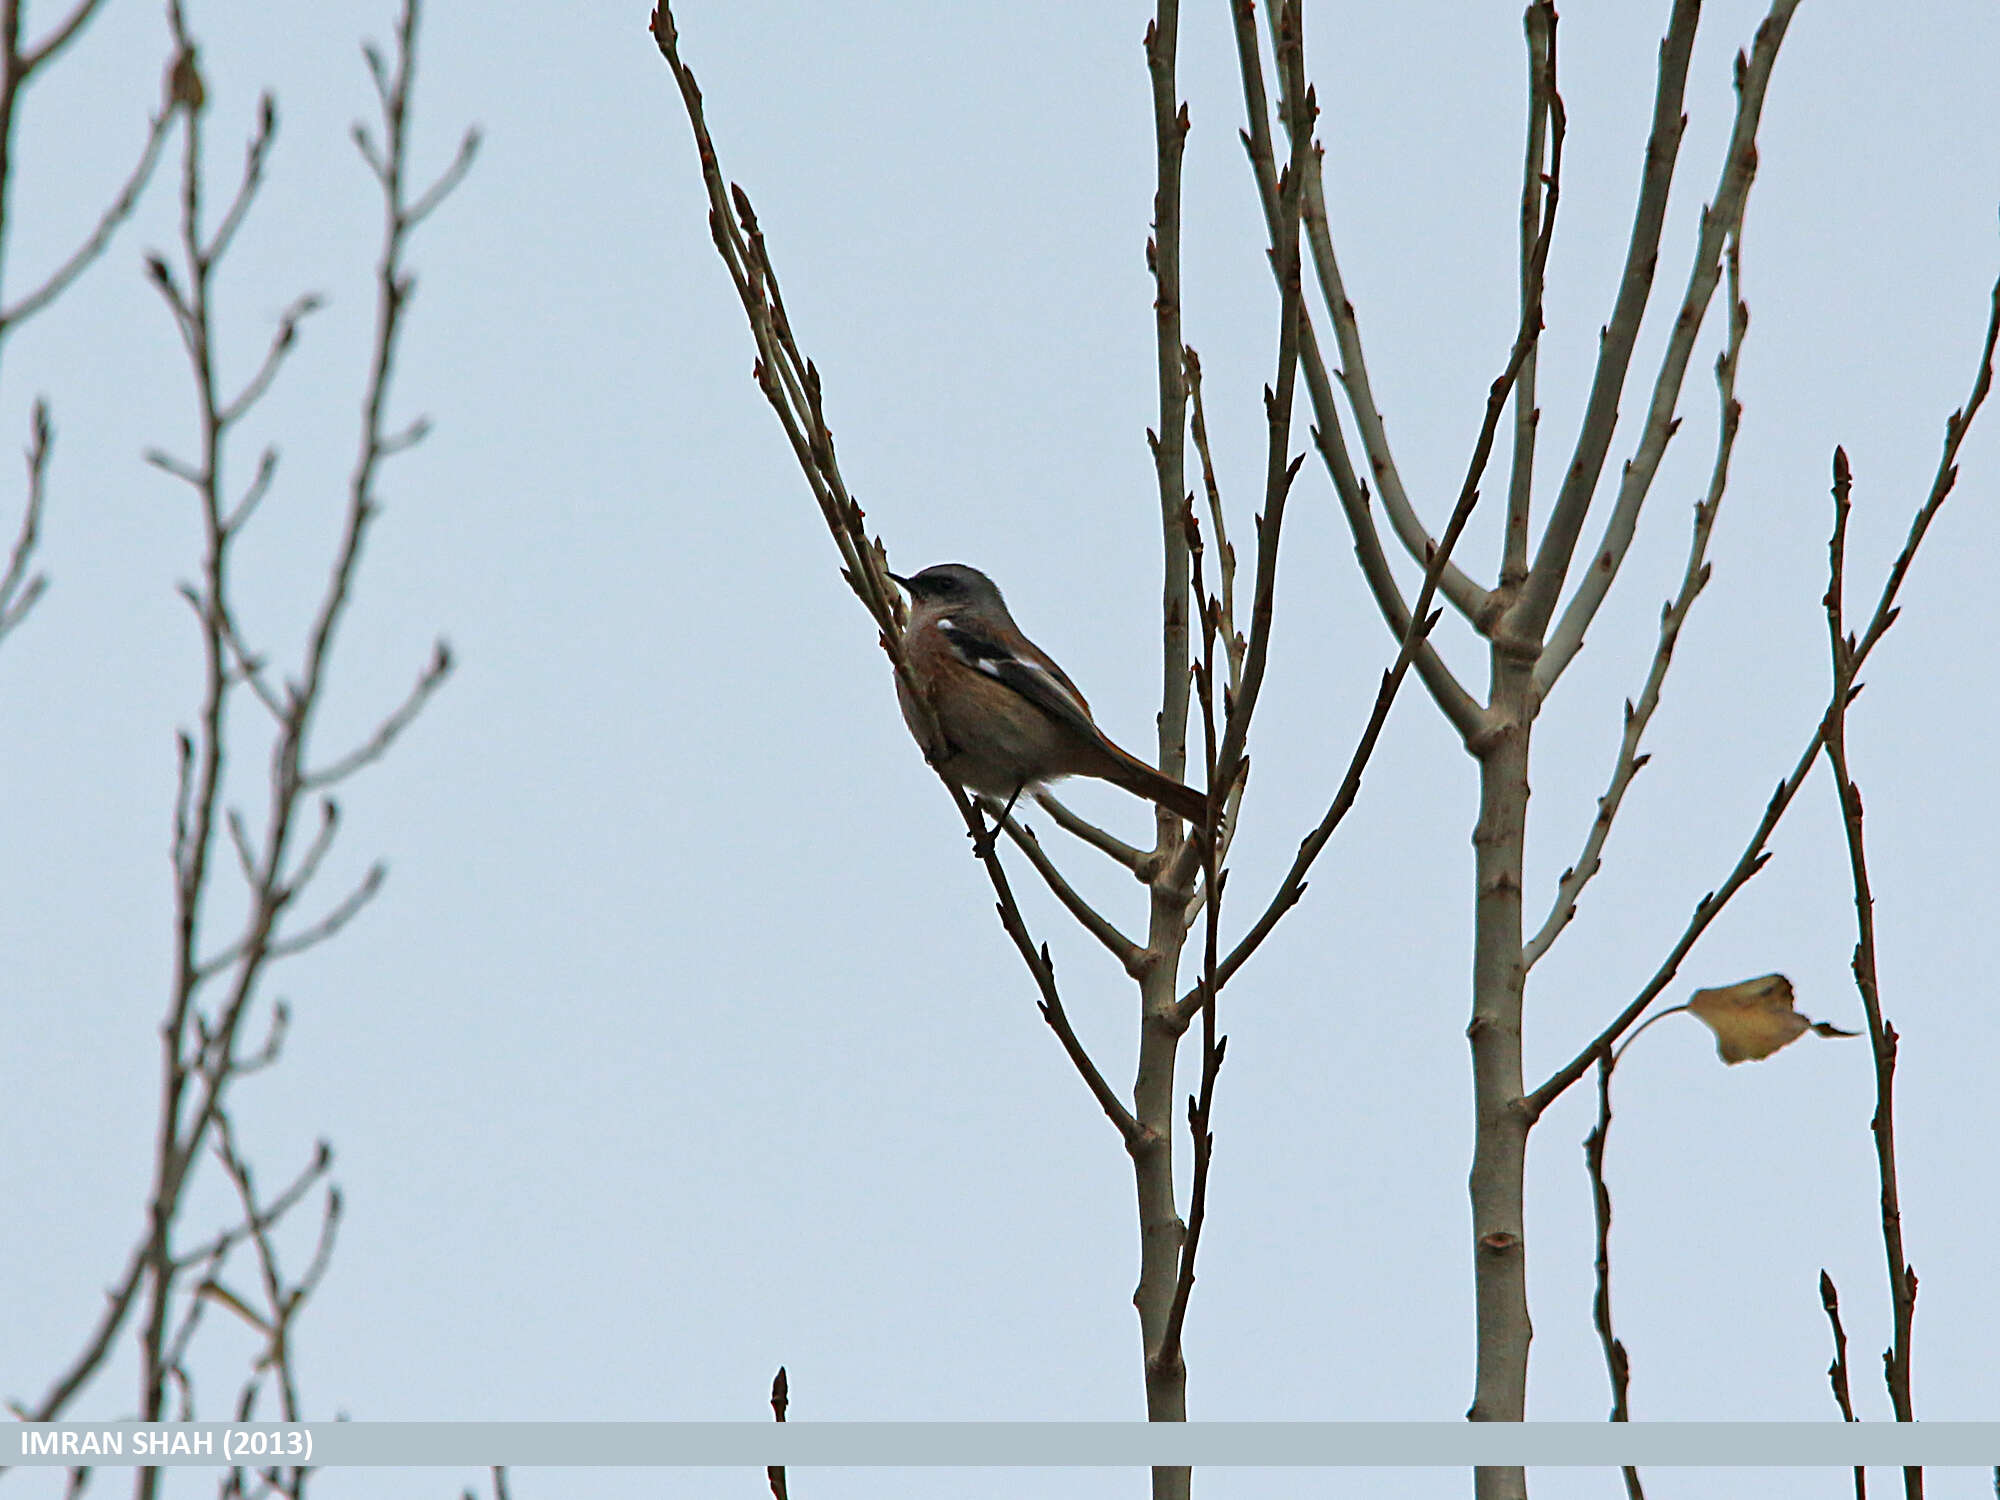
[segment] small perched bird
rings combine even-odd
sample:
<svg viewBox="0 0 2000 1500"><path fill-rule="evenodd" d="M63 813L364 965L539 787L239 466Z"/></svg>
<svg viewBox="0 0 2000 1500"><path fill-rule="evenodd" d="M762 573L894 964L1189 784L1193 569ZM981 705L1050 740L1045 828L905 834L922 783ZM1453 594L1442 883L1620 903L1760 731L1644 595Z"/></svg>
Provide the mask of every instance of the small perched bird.
<svg viewBox="0 0 2000 1500"><path fill-rule="evenodd" d="M1027 788L1072 774L1104 779L1156 803L1198 827L1208 824L1208 798L1122 750L1096 727L1086 700L1059 666L1020 632L994 583L976 568L956 563L931 566L910 577L889 575L911 595L912 607L906 638L907 659L919 689L933 710L944 743L932 745L909 686L898 676L897 687L904 718L935 767L946 777L971 790L1006 800L1007 811Z"/></svg>

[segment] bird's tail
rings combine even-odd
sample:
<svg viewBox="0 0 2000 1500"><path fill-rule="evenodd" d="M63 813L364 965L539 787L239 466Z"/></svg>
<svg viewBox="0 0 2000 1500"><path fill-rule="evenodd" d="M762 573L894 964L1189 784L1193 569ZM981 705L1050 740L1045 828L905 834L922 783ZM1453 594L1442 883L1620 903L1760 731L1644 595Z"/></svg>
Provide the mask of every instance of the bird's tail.
<svg viewBox="0 0 2000 1500"><path fill-rule="evenodd" d="M1107 740L1102 740L1107 756L1102 770L1098 773L1102 778L1168 809L1181 819L1198 827L1206 827L1209 819L1209 799L1206 795L1164 774L1127 753Z"/></svg>

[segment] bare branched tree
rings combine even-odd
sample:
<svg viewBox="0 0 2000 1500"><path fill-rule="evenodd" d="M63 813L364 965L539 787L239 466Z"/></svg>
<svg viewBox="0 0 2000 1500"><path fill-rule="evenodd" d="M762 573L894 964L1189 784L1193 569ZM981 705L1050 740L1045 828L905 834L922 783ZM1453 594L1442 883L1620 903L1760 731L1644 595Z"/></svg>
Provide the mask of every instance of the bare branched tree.
<svg viewBox="0 0 2000 1500"><path fill-rule="evenodd" d="M1476 1127L1471 1185L1478 1350L1473 1419L1522 1420L1532 1325L1526 1295L1524 1172L1527 1137L1540 1116L1639 1020L1731 897L1765 863L1765 844L1826 742L1823 724L1774 799L1729 879L1699 902L1685 933L1637 996L1592 1041L1532 1090L1521 1074L1526 977L1574 916L1579 895L1595 873L1626 789L1646 758L1640 747L1689 609L1710 575L1705 556L1741 415L1733 384L1748 317L1736 285L1740 231L1757 162L1755 139L1767 88L1795 1L1777 0L1735 68L1737 112L1713 197L1702 213L1691 265L1630 458L1624 465L1598 542L1572 586L1570 574L1613 439L1639 327L1650 300L1684 120L1681 104L1700 6L1680 0L1661 46L1654 113L1624 275L1601 341L1585 414L1540 539L1529 545L1534 455L1538 427L1532 358L1519 375L1507 523L1496 584L1490 590L1456 571L1445 574L1445 594L1489 649L1490 683L1482 706L1432 657L1421 675L1436 705L1458 732L1479 773L1471 1039ZM1579 649L1626 556L1665 448L1681 423L1676 411L1688 361L1726 263L1731 280L1728 342L1717 366L1721 416L1710 486L1699 506L1683 586L1663 612L1659 644L1637 702L1627 702L1623 740L1579 858L1561 879L1549 911L1530 938L1523 924L1523 872L1532 723ZM1370 495L1338 434L1351 422L1393 530L1411 555L1428 563L1436 550L1405 492L1369 387L1357 319L1343 287L1323 211L1308 218L1326 314L1336 333L1347 412L1338 409L1330 379L1311 379L1320 444L1370 585L1392 631L1408 617L1380 557ZM1558 193L1565 118L1556 84L1555 8L1537 2L1526 11L1531 94L1522 199L1521 302L1540 299L1536 205ZM1957 449L1984 396L1993 352L1989 333L1971 400L1950 422L1939 481L1886 585L1876 620L1855 649L1863 656L1894 617L1893 600L1928 521L1948 488ZM1250 158L1268 198L1268 155L1257 151L1264 83L1251 36L1240 47L1250 119ZM1482 1497L1525 1494L1522 1471L1493 1469L1478 1475ZM1608 1304L1602 1326L1623 1412L1624 1352L1609 1335ZM1239 37L1249 32L1248 4L1237 6Z"/></svg>
<svg viewBox="0 0 2000 1500"><path fill-rule="evenodd" d="M340 830L339 788L386 753L448 677L452 657L441 640L407 694L356 744L324 751L312 742L367 534L381 507L377 486L383 461L423 439L428 420L390 424L391 374L414 287L406 258L412 234L465 176L478 144L470 131L447 169L425 188L408 180L418 3L404 0L392 53L363 48L382 114L379 128L356 125L355 141L382 194L383 226L358 452L345 484L341 536L296 663L281 670L259 646L238 605L233 551L277 477L278 449L263 448L246 482L231 477L232 442L240 425L271 389L320 297L299 295L281 315L262 358L245 375L226 374L217 333L217 274L263 185L278 127L275 101L263 95L238 177L217 214L207 212L206 94L195 41L179 0L168 0L175 56L149 153L170 122L181 130L179 242L174 258L152 253L145 264L187 356L199 415L191 458L152 448L146 461L192 491L203 544L199 577L180 586L201 640L203 689L194 725L178 733L178 786L172 815L173 975L160 1033L162 1090L144 1226L80 1351L37 1401L14 1408L27 1421L56 1420L91 1383L135 1318L140 1357L137 1415L147 1420L194 1418L198 1402L191 1349L210 1309L222 1308L255 1330L262 1346L229 1409L234 1419L304 1419L293 1360L295 1325L327 1270L341 1216L340 1192L328 1183L333 1154L324 1141L275 1193L261 1186L231 1107L238 1085L282 1060L291 1011L268 991L275 966L335 938L380 892L386 871L378 861L347 891L325 898L316 884ZM238 1210L233 1221L199 1233L187 1221L199 1167L213 1158ZM291 1214L321 1188L319 1224L303 1269L287 1272L278 1236ZM223 1494L302 1494L310 1470L278 1467L226 1474ZM238 799L255 788L232 780L231 765L245 757L264 761L262 811L247 813ZM218 939L208 918L215 905L242 909L233 931ZM138 1495L155 1493L159 1469L136 1470ZM246 703L265 727L259 736L244 733Z"/></svg>
<svg viewBox="0 0 2000 1500"><path fill-rule="evenodd" d="M1710 578L1708 555L1742 418L1735 382L1749 319L1741 288L1741 242L1765 98L1797 0L1775 0L1734 69L1735 114L1656 368L1634 373L1640 328L1651 307L1685 122L1683 102L1701 6L1675 0L1659 52L1651 118L1622 278L1598 343L1588 398L1552 496L1536 509L1537 359L1568 120L1558 83L1557 12L1547 0L1526 7L1527 120L1520 193L1517 326L1444 529L1433 533L1403 480L1370 381L1359 321L1338 262L1296 0L1230 0L1246 117L1243 139L1263 212L1280 311L1246 620L1220 477L1209 448L1199 357L1182 341L1181 166L1190 120L1176 83L1179 7L1161 0L1145 35L1156 161L1151 240L1159 422L1151 432L1163 550L1160 771L1184 775L1190 710L1199 707L1213 825L1187 833L1163 810L1152 849L1133 848L1042 793L1055 826L1126 868L1148 888L1143 941L1086 901L1033 832L1003 812L1002 827L1058 902L1138 986L1138 1068L1128 1104L1109 1083L1067 1024L1048 948L1030 936L978 801L944 778L999 899L1001 921L1033 975L1044 1016L1132 1159L1140 1245L1137 1292L1148 1417L1186 1418L1183 1330L1212 1169L1212 1107L1225 1046L1215 1027L1219 992L1301 899L1308 874L1348 810L1401 683L1413 671L1467 752L1478 781L1470 1037L1475 1121L1470 1192L1477 1337L1472 1420L1524 1419L1530 1342L1524 1189L1528 1137L1550 1106L1596 1066L1601 1113L1588 1150L1598 1211L1598 1325L1614 1385L1614 1420L1627 1414L1627 1357L1611 1326L1606 1146L1614 1049L1633 1034L1717 915L1768 859L1767 842L1819 757L1841 734L1830 708L1725 880L1698 902L1684 932L1627 1005L1558 1052L1568 1060L1532 1088L1522 1070L1528 976L1574 920L1637 773L1683 627ZM1231 836L1244 806L1252 719L1265 684L1286 507L1305 456L1292 450L1301 387L1313 441L1395 652L1327 814L1304 834L1290 869L1231 948L1218 937ZM1682 388L1712 302L1728 283L1713 457L1682 573L1577 856L1531 928L1523 873L1534 725L1615 585L1680 417ZM715 243L751 324L757 372L894 669L917 697L881 538L870 536L836 464L819 369L800 352L750 198L724 175L666 3L651 24L692 123ZM1950 421L1941 468L1866 632L1836 650L1835 705L1843 712L1854 673L1895 617L1895 600L1924 532L1951 485L1958 447L1985 397L1995 342L1990 325L1971 399ZM1490 582L1452 560L1512 404L1505 521ZM1885 1098L1895 1036L1878 1017L1856 794L1848 814L1863 932L1856 960ZM1180 1041L1201 1020L1201 1080L1186 1104L1194 1160L1183 1222L1173 1154L1173 1100ZM1439 593L1488 658L1483 697L1461 683L1431 640ZM1908 1420L1907 1323L1914 1280L1901 1292L1890 1377L1900 1419ZM1605 482L1625 395L1637 380L1644 406L1614 483ZM1526 1494L1522 1469L1480 1470L1476 1492L1494 1500ZM1414 600L1402 590L1377 515L1423 574ZM1205 911L1194 983L1179 980L1187 940ZM1156 1496L1187 1494L1185 1469L1155 1472ZM1894 1175L1884 1146L1884 1225L1894 1220ZM1201 473L1199 515L1185 447L1191 433Z"/></svg>

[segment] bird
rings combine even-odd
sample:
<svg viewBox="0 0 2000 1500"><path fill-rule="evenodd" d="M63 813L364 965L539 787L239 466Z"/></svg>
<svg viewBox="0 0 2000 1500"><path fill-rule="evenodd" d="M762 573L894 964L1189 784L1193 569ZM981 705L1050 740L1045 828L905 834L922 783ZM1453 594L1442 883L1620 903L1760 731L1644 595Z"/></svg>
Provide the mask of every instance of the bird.
<svg viewBox="0 0 2000 1500"><path fill-rule="evenodd" d="M1096 726L1085 698L1061 667L1020 632L993 581L976 567L944 562L910 576L888 575L910 595L911 611L905 639L906 656L916 688L934 716L941 743L934 743L915 693L899 672L896 685L903 718L934 767L951 782L1005 802L1002 820L1025 790L1072 774L1103 779L1159 805L1199 828L1208 826L1209 798L1123 750Z"/></svg>

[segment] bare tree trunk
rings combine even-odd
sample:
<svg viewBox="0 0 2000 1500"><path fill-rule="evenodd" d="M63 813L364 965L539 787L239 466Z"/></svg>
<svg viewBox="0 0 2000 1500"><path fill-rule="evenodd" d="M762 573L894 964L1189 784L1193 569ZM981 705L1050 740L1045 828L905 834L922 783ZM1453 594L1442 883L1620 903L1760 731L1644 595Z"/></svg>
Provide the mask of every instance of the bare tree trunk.
<svg viewBox="0 0 2000 1500"><path fill-rule="evenodd" d="M1474 832L1476 887L1473 1014L1468 1029L1473 1065L1476 1115L1474 1152L1469 1184L1473 1224L1477 1331L1476 1389L1469 1417L1475 1421L1523 1421L1531 1325L1526 1293L1523 1210L1525 1154L1531 1120L1523 1106L1522 1021L1524 982L1522 896L1523 858L1533 700L1532 671L1536 653L1501 639L1492 649L1492 728L1478 746L1482 808ZM1478 1469L1475 1490L1481 1500L1526 1496L1524 1471L1516 1468Z"/></svg>

